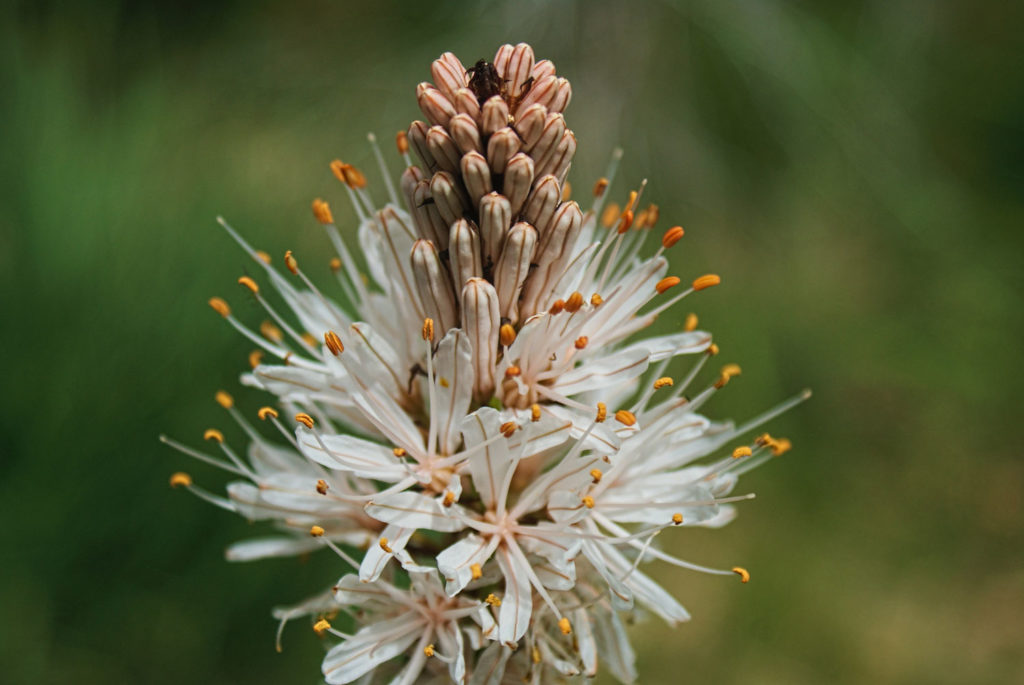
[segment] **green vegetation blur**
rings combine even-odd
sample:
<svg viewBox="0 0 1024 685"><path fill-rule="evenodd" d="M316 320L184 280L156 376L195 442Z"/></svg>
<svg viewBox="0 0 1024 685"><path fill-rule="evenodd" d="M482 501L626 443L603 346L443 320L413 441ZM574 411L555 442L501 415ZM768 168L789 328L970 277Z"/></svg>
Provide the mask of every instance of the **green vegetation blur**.
<svg viewBox="0 0 1024 685"><path fill-rule="evenodd" d="M18 2L0 11L0 289L4 389L0 409L0 680L6 683L317 683L323 644L302 620L290 625L276 654L271 607L301 599L335 582L343 570L329 554L240 565L223 560L229 542L268 531L167 487L168 474L182 469L216 492L225 477L159 444L160 432L199 446L204 428L219 427L239 446L243 436L212 398L226 388L249 417L269 398L237 384L251 347L205 305L209 295L222 295L252 324L263 317L234 282L250 265L213 219L220 213L278 261L289 248L323 287L330 283L328 242L308 209L313 197L329 199L342 226L355 222L327 163L337 156L363 167L383 198L365 133L376 132L397 175L392 134L420 115L412 92L438 54L451 49L469 64L504 42L528 41L574 83L568 119L580 142L571 180L584 198L617 144L626 150L614 195L649 179L645 198L661 205L661 228L681 223L687 236L672 252L672 271L687 280L705 272L721 273L723 285L693 296L657 324L675 330L692 310L742 372L706 409L712 416L746 418L809 386L815 397L769 426L795 449L745 478L741 489L758 493L725 530L668 530L661 541L694 563L751 569L751 583L654 564L649 568L693 612L693 621L670 630L653 617L633 627L642 683L974 683L1024 681L1024 471L1020 444L1024 268L1024 62L1020 48L1021 4L955 2L538 2L126 2Z"/></svg>

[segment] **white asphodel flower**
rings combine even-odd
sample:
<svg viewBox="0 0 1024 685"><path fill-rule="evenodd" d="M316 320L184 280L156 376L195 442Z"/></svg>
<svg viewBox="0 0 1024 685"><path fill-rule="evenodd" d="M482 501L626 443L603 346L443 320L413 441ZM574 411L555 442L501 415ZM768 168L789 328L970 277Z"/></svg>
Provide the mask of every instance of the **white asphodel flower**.
<svg viewBox="0 0 1024 685"><path fill-rule="evenodd" d="M253 258L257 271L238 280L268 315L255 329L234 316L223 298L211 298L210 306L256 346L242 382L276 397L256 415L284 437L271 441L242 414L225 391L215 397L248 436L244 457L214 428L203 435L221 450L216 456L163 437L168 445L237 476L223 497L200 488L183 472L170 482L252 520L271 520L278 534L234 544L226 554L237 561L303 553L326 545L345 571L333 589L274 612L281 622L308 615L317 634L340 638L322 663L329 684L386 677L399 684L432 678L470 683L541 682L596 673L601 662L621 682L636 679L633 657L618 611L647 610L672 623L690 618L683 606L639 568L647 560L750 580L745 568L707 569L661 550L655 538L667 528L724 525L734 516L733 503L754 495L732 495L741 474L789 448L788 441L752 431L810 395L806 391L740 426L708 419L699 410L741 370L727 363L708 387L683 395L718 348L690 314L682 332L634 340L658 315L685 297L720 283L717 274L697 275L687 287L668 271L664 253L684 236L678 225L665 230L653 255L644 247L660 216L655 204L642 209L643 182L621 205L606 202L620 152L595 187L586 210L572 199L567 176L577 143L563 116L572 90L548 60L536 61L528 44L502 46L492 62L481 60L468 69L450 52L432 63L433 84L421 83L415 93L427 121L415 121L396 141L406 168L397 187L371 135L389 201L379 210L362 171L337 160L330 165L359 217L356 236L343 237L326 202L314 200L313 211L337 253L331 260L341 298L334 299L306 275L291 252L285 254L286 276L223 220L224 229ZM678 380L664 374L681 354L696 359Z"/></svg>

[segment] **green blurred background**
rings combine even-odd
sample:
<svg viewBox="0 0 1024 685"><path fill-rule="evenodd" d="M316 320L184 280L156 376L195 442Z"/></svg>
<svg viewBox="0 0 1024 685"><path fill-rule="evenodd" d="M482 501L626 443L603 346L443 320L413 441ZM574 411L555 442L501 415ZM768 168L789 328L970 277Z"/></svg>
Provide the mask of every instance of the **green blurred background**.
<svg viewBox="0 0 1024 685"><path fill-rule="evenodd" d="M673 549L696 562L750 568L751 584L654 567L696 618L672 631L653 619L634 628L642 683L971 683L1024 681L1024 463L1020 458L1024 192L1024 87L1020 3L923 2L683 2L335 3L303 2L15 3L0 12L0 287L5 391L0 402L0 680L6 683L317 682L320 643L300 621L286 632L284 654L274 653L271 609L333 582L340 571L328 556L235 565L222 559L227 544L263 530L166 487L168 473L185 468L216 491L224 479L156 442L162 431L196 444L206 426L230 428L212 393L226 387L250 414L267 399L236 384L250 347L206 307L206 297L222 293L254 321L233 281L248 262L213 221L221 213L273 256L291 247L325 284L328 245L308 209L314 195L334 201L336 217L352 216L326 164L339 156L373 170L364 134L375 130L386 143L418 113L412 93L436 55L451 49L469 63L505 42L528 41L574 82L569 119L581 142L572 181L587 190L616 144L627 150L620 181L650 180L647 197L660 204L663 226L681 222L688 235L674 253L674 271L685 277L717 270L724 285L689 301L742 374L707 410L744 418L809 385L815 397L771 426L797 447L744 482L759 495L726 530L678 532ZM659 324L679 327L685 306Z"/></svg>

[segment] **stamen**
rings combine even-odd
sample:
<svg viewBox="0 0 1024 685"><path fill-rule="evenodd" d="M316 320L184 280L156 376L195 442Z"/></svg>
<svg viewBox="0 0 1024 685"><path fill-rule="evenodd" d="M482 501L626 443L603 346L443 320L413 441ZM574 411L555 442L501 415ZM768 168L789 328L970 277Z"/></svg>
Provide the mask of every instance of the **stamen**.
<svg viewBox="0 0 1024 685"><path fill-rule="evenodd" d="M329 487L326 481L322 479L318 479L316 483L316 491L322 495L326 495L328 491Z"/></svg>
<svg viewBox="0 0 1024 685"><path fill-rule="evenodd" d="M664 376L666 377L661 377L655 380L652 387L656 390L666 387L671 387L675 384L671 377Z"/></svg>
<svg viewBox="0 0 1024 685"><path fill-rule="evenodd" d="M252 369L257 368L261 363L264 355L263 351L258 349L250 352L248 359L249 364Z"/></svg>
<svg viewBox="0 0 1024 685"><path fill-rule="evenodd" d="M268 406L264 406L259 409L257 413L258 418L265 421L268 417L277 418L279 414L278 414L277 410L272 407Z"/></svg>
<svg viewBox="0 0 1024 685"><path fill-rule="evenodd" d="M752 455L752 451L750 447L746 446L741 446L732 451L732 459L738 459L744 457L748 457Z"/></svg>
<svg viewBox="0 0 1024 685"><path fill-rule="evenodd" d="M749 582L750 578L750 574L745 568L739 567L735 567L730 570L740 576L741 582L745 584Z"/></svg>
<svg viewBox="0 0 1024 685"><path fill-rule="evenodd" d="M323 536L325 532L324 528L318 525L312 525L309 532L312 537L318 538Z"/></svg>
<svg viewBox="0 0 1024 685"><path fill-rule="evenodd" d="M330 352L335 356L339 356L344 350L344 346L338 335L333 331L326 331L324 335L325 344Z"/></svg>
<svg viewBox="0 0 1024 685"><path fill-rule="evenodd" d="M409 142L407 132L401 129L396 135L395 141L399 155L404 155L408 154L409 148Z"/></svg>
<svg viewBox="0 0 1024 685"><path fill-rule="evenodd" d="M604 301L601 295L595 292L591 297L590 302L592 306L596 308L600 306Z"/></svg>
<svg viewBox="0 0 1024 685"><path fill-rule="evenodd" d="M655 289L658 294L662 294L671 288L679 284L681 280L677 277L673 276L669 276L662 279L656 284Z"/></svg>
<svg viewBox="0 0 1024 685"><path fill-rule="evenodd" d="M686 318L683 328L685 332L692 332L697 328L698 324L698 316L694 313L689 313Z"/></svg>
<svg viewBox="0 0 1024 685"><path fill-rule="evenodd" d="M208 441L210 440L214 440L219 443L223 443L224 439L223 434L218 430L211 428L204 431L203 439Z"/></svg>
<svg viewBox="0 0 1024 685"><path fill-rule="evenodd" d="M259 291L259 288L255 281L249 276L243 276L239 278L237 282L242 285L249 289L254 295L258 295Z"/></svg>
<svg viewBox="0 0 1024 685"><path fill-rule="evenodd" d="M431 343L434 339L434 320L428 317L424 319L421 333L422 339Z"/></svg>
<svg viewBox="0 0 1024 685"><path fill-rule="evenodd" d="M184 472L176 472L169 478L169 483L172 488L185 487L191 486L193 482L191 476Z"/></svg>
<svg viewBox="0 0 1024 685"><path fill-rule="evenodd" d="M531 405L531 421L536 422L540 420L541 416L541 408L539 404L535 403Z"/></svg>
<svg viewBox="0 0 1024 685"><path fill-rule="evenodd" d="M579 336L574 343L574 347L579 350L585 349L589 341L588 336Z"/></svg>
<svg viewBox="0 0 1024 685"><path fill-rule="evenodd" d="M558 624L560 630L564 635L568 635L572 632L571 623L567 617L563 617L559 619Z"/></svg>
<svg viewBox="0 0 1024 685"><path fill-rule="evenodd" d="M219 389L215 395L216 402L225 409L232 409L234 402L232 396L228 393Z"/></svg>
<svg viewBox="0 0 1024 685"><path fill-rule="evenodd" d="M674 525L680 525L684 522L683 515L677 512L672 515L672 521Z"/></svg>
<svg viewBox="0 0 1024 685"><path fill-rule="evenodd" d="M715 382L713 386L717 389L720 389L728 383L732 377L737 376L741 374L741 368L735 364L727 364L721 369L719 377Z"/></svg>
<svg viewBox="0 0 1024 685"><path fill-rule="evenodd" d="M675 245L684 235L684 229L680 226L674 226L665 232L662 238L662 245L663 249L668 249Z"/></svg>
<svg viewBox="0 0 1024 685"><path fill-rule="evenodd" d="M708 274L699 277L693 281L692 287L694 291L699 291L720 284L721 279L718 275L712 274Z"/></svg>
<svg viewBox="0 0 1024 685"><path fill-rule="evenodd" d="M618 422L628 427L634 426L636 422L636 418L634 414L627 410L623 409L617 411L614 416Z"/></svg>
<svg viewBox="0 0 1024 685"><path fill-rule="evenodd" d="M607 414L607 409L606 404L602 402L597 402L597 412L595 420L598 423L602 423L606 420Z"/></svg>
<svg viewBox="0 0 1024 685"><path fill-rule="evenodd" d="M331 629L331 624L325 619L321 619L314 624L313 629L317 634L317 635L322 637L324 633Z"/></svg>
<svg viewBox="0 0 1024 685"><path fill-rule="evenodd" d="M595 198L599 198L603 196L607 189L609 185L609 180L603 177L598 179L593 188L593 195Z"/></svg>
<svg viewBox="0 0 1024 685"><path fill-rule="evenodd" d="M582 308L584 301L583 295L579 292L575 290L565 302L564 306L566 311L573 313L577 312Z"/></svg>
<svg viewBox="0 0 1024 685"><path fill-rule="evenodd" d="M333 217L328 203L319 198L315 198L312 203L312 211L317 221L323 225L333 225L334 223Z"/></svg>
<svg viewBox="0 0 1024 685"><path fill-rule="evenodd" d="M495 607L501 607L501 599L494 594L490 592L484 600L486 604Z"/></svg>
<svg viewBox="0 0 1024 685"><path fill-rule="evenodd" d="M511 325L506 323L501 326L499 332L499 337L501 344L505 347L511 346L517 336L515 329Z"/></svg>
<svg viewBox="0 0 1024 685"><path fill-rule="evenodd" d="M308 429L312 429L314 426L314 421L310 415L306 413L298 413L293 417L297 422L302 424Z"/></svg>
<svg viewBox="0 0 1024 685"><path fill-rule="evenodd" d="M610 203L604 210L601 216L601 224L607 228L611 228L617 221L621 213L621 209L617 203Z"/></svg>
<svg viewBox="0 0 1024 685"><path fill-rule="evenodd" d="M378 544L383 551L389 554L393 554L393 551L389 544L388 538L384 537L381 537L378 542Z"/></svg>
<svg viewBox="0 0 1024 685"><path fill-rule="evenodd" d="M601 480L603 476L603 472L599 469L595 468L588 473L591 477L594 484L598 484Z"/></svg>
<svg viewBox="0 0 1024 685"><path fill-rule="evenodd" d="M471 572L471 576L473 580L479 580L482 576L482 569L481 564L477 563L473 563L470 568Z"/></svg>
<svg viewBox="0 0 1024 685"><path fill-rule="evenodd" d="M219 314L223 317L226 318L230 317L231 313L230 307L228 305L225 300L219 297L211 297L208 301L209 306L215 310Z"/></svg>

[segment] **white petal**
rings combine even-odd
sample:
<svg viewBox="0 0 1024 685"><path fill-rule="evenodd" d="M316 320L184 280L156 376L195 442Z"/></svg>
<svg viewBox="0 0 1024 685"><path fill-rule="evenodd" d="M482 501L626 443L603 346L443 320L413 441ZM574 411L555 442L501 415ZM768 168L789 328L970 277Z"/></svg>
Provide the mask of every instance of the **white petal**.
<svg viewBox="0 0 1024 685"><path fill-rule="evenodd" d="M472 450L472 454L468 457L469 470L474 485L486 509L494 508L502 484L508 470L512 465L506 438L501 435L500 427L503 422L499 412L489 407L483 407L466 417L461 424L461 428L466 450ZM486 440L498 438L486 445L482 445Z"/></svg>
<svg viewBox="0 0 1024 685"><path fill-rule="evenodd" d="M361 580L357 575L349 574L340 579L334 589L334 599L340 604L346 606L361 606L369 602L390 603L394 601L386 589L374 582L368 582Z"/></svg>
<svg viewBox="0 0 1024 685"><path fill-rule="evenodd" d="M495 642L482 652L478 660L469 681L469 685L501 685L504 676L506 665L512 651L499 642Z"/></svg>
<svg viewBox="0 0 1024 685"><path fill-rule="evenodd" d="M649 363L649 353L644 349L634 348L614 353L610 355L585 361L578 367L560 376L552 388L558 392L568 396L616 385L640 376L646 371Z"/></svg>
<svg viewBox="0 0 1024 685"><path fill-rule="evenodd" d="M234 543L226 550L226 558L230 561L242 562L268 558L290 556L316 550L322 545L316 540L307 536L303 538L287 537L257 538Z"/></svg>
<svg viewBox="0 0 1024 685"><path fill-rule="evenodd" d="M406 491L385 496L366 505L365 510L372 517L380 521L412 529L423 528L441 532L454 532L462 529L464 525L459 519L448 514L462 511L455 505L446 509L435 499L419 493Z"/></svg>
<svg viewBox="0 0 1024 685"><path fill-rule="evenodd" d="M332 685L348 683L373 670L379 665L404 653L418 637L421 629L420 622L406 614L389 620L369 625L357 632L355 636L330 650L323 661L322 670L327 682ZM382 642L380 638L389 634L390 638Z"/></svg>
<svg viewBox="0 0 1024 685"><path fill-rule="evenodd" d="M432 408L432 420L436 421L439 428L438 435L442 454L450 455L455 452L461 440L458 428L470 405L474 382L472 359L472 351L468 336L459 329L452 329L442 338L435 355L435 378L437 401L437 406Z"/></svg>
<svg viewBox="0 0 1024 685"><path fill-rule="evenodd" d="M519 559L504 548L500 548L495 556L505 578L505 589L499 613L499 642L509 646L515 646L528 629L532 610L532 592L527 569Z"/></svg>
<svg viewBox="0 0 1024 685"><path fill-rule="evenodd" d="M409 472L388 447L349 435L321 435L320 440L309 431L301 431L298 442L301 452L313 461L333 469L351 472L360 477L390 482L397 482L408 476Z"/></svg>
<svg viewBox="0 0 1024 685"><path fill-rule="evenodd" d="M712 341L712 336L704 331L690 331L673 334L648 338L627 346L622 350L639 349L645 350L650 354L649 361L656 362L671 357L684 354L691 354L703 352L709 347Z"/></svg>
<svg viewBox="0 0 1024 685"><path fill-rule="evenodd" d="M390 559L403 549L414 531L413 527L404 527L394 524L386 526L377 540L370 545L361 563L359 571L359 577L361 581L368 582L377 580ZM387 538L390 552L386 551L379 543L380 538Z"/></svg>
<svg viewBox="0 0 1024 685"><path fill-rule="evenodd" d="M488 541L475 534L470 533L445 549L437 555L437 568L445 579L446 583L445 591L449 596L453 596L462 590L472 579L472 565L477 564L483 565L490 555L487 551Z"/></svg>

